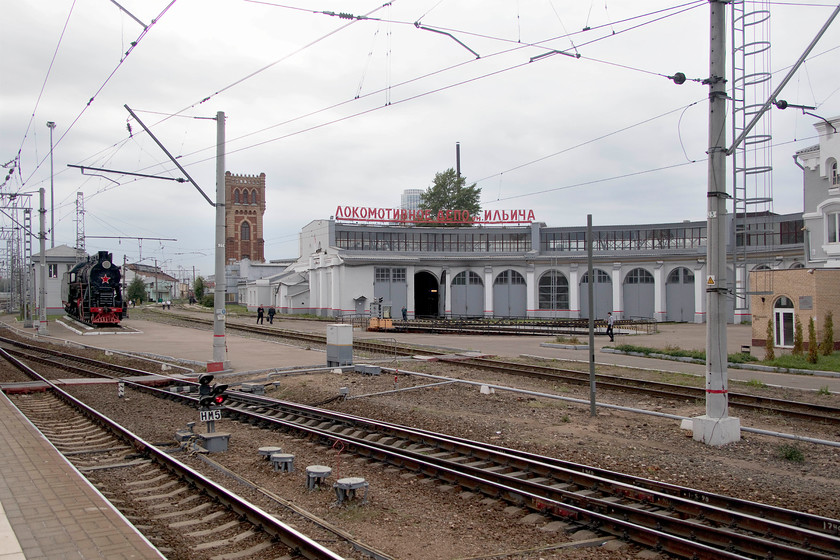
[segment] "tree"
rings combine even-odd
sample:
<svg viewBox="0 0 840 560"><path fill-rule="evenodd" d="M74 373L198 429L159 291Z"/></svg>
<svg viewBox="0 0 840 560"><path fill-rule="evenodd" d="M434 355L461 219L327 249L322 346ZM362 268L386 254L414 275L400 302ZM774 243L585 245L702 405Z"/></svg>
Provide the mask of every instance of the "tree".
<svg viewBox="0 0 840 560"><path fill-rule="evenodd" d="M808 334L809 332L808 362L816 364L818 361L818 356L819 356L816 332L815 324L812 316L809 321Z"/></svg>
<svg viewBox="0 0 840 560"><path fill-rule="evenodd" d="M204 279L199 275L195 280L193 286L194 295L196 300L201 301L203 297L206 288Z"/></svg>
<svg viewBox="0 0 840 560"><path fill-rule="evenodd" d="M128 299L142 303L147 297L146 287L145 283L141 277L135 276L127 288L126 294Z"/></svg>
<svg viewBox="0 0 840 560"><path fill-rule="evenodd" d="M822 347L821 350L822 355L827 356L832 355L834 348L833 313L829 311L826 315L824 322Z"/></svg>
<svg viewBox="0 0 840 560"><path fill-rule="evenodd" d="M803 353L803 330L801 322L797 315L795 323L794 340L794 345L792 351L792 355L801 356Z"/></svg>
<svg viewBox="0 0 840 560"><path fill-rule="evenodd" d="M766 333L766 340L765 351L766 349L765 361L771 361L775 359L774 343L773 320L768 318Z"/></svg>
<svg viewBox="0 0 840 560"><path fill-rule="evenodd" d="M434 217L441 211L454 210L468 211L471 217L479 214L480 206L479 198L481 191L474 182L470 187L465 186L466 180L463 176L459 177L454 169L450 168L435 175L433 185L421 194L420 209L429 210ZM452 226L456 226L464 224L447 224ZM417 224L421 225L439 225L437 224Z"/></svg>

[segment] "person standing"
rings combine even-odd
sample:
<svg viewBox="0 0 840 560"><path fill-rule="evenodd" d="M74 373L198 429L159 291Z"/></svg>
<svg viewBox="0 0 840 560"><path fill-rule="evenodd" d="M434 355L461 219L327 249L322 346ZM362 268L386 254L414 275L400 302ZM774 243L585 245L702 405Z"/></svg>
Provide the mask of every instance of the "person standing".
<svg viewBox="0 0 840 560"><path fill-rule="evenodd" d="M401 310L402 316L402 320L405 321L407 320L407 310L406 306L403 306Z"/></svg>
<svg viewBox="0 0 840 560"><path fill-rule="evenodd" d="M259 324L263 324L264 313L264 309L262 305L260 304L257 309L257 319L256 323Z"/></svg>
<svg viewBox="0 0 840 560"><path fill-rule="evenodd" d="M610 341L614 343L614 334L613 330L614 322L614 318L611 312L608 312L606 334L610 337Z"/></svg>
<svg viewBox="0 0 840 560"><path fill-rule="evenodd" d="M269 324L273 324L273 319L275 315L276 311L274 307L270 306L267 313L268 317Z"/></svg>

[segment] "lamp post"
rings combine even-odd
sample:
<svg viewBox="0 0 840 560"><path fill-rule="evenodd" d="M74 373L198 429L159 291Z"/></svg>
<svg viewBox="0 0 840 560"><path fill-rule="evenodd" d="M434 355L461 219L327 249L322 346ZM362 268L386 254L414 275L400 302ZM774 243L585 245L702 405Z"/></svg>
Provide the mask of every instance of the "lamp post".
<svg viewBox="0 0 840 560"><path fill-rule="evenodd" d="M50 238L51 242L50 247L54 248L55 239L54 234L54 188L53 153L53 131L57 125L52 121L48 121L47 125L50 130L50 168L51 172L50 191Z"/></svg>

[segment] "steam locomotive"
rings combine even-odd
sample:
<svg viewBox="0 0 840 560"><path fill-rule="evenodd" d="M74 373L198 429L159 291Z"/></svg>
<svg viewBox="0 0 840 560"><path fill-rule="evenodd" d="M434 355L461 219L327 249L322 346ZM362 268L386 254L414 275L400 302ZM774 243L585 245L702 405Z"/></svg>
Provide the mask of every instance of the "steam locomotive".
<svg viewBox="0 0 840 560"><path fill-rule="evenodd" d="M96 327L109 326L118 326L124 314L123 300L120 283L121 275L119 267L112 263L112 254L106 251L100 251L77 264L63 275L62 288L62 299L66 313L86 324Z"/></svg>

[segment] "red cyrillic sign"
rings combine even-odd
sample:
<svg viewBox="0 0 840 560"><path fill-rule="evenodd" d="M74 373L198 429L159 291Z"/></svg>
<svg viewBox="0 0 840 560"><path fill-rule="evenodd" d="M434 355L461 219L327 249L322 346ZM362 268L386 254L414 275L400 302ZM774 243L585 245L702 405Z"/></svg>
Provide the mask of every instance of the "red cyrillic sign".
<svg viewBox="0 0 840 560"><path fill-rule="evenodd" d="M352 221L415 224L421 223L436 224L527 224L535 221L534 211L518 209L504 210L484 210L475 215L466 210L442 210L435 214L429 210L410 210L395 208L357 207L352 206L338 206L334 217L338 221Z"/></svg>

